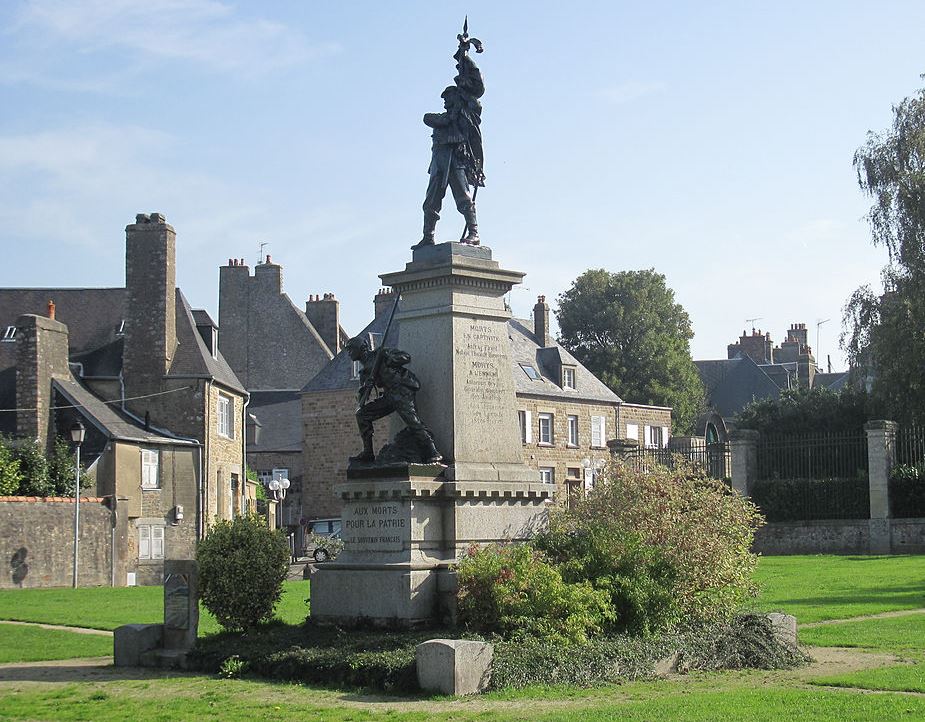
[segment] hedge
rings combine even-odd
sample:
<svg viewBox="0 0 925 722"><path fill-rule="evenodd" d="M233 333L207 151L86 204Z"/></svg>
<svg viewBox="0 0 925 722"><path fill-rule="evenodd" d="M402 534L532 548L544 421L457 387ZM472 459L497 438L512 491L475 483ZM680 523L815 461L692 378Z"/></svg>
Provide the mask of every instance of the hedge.
<svg viewBox="0 0 925 722"><path fill-rule="evenodd" d="M762 480L753 482L750 488L751 499L758 506L769 522L778 522L835 519L868 519L870 515L869 485L866 479L836 479L804 479Z"/></svg>

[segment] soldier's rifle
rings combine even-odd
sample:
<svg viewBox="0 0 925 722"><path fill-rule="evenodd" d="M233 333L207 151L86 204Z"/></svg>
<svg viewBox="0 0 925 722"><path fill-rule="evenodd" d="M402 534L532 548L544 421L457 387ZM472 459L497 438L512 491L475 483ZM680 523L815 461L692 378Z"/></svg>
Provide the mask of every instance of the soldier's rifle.
<svg viewBox="0 0 925 722"><path fill-rule="evenodd" d="M361 409L368 401L376 382L384 360L385 343L395 315L400 298L400 294L396 291L396 297L390 312L385 330L381 337L381 341L375 352L376 355L373 364L372 370L367 383L361 390L358 399L357 410Z"/></svg>

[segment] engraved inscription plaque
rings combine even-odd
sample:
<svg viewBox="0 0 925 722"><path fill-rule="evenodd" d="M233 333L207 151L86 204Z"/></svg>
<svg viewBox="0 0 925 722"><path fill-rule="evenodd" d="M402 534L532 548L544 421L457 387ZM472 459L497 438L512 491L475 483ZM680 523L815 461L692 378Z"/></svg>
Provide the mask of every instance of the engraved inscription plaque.
<svg viewBox="0 0 925 722"><path fill-rule="evenodd" d="M399 502L389 501L359 501L346 504L342 514L343 536L346 548L352 551L400 551L410 540L410 521L405 505Z"/></svg>
<svg viewBox="0 0 925 722"><path fill-rule="evenodd" d="M190 592L188 574L168 574L164 583L165 590L164 613L165 626L176 629L188 629L190 625Z"/></svg>

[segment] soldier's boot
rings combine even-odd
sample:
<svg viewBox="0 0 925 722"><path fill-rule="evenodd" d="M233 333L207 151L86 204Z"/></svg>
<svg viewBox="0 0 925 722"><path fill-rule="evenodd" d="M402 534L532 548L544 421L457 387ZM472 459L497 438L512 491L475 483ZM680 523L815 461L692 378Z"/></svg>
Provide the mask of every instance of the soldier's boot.
<svg viewBox="0 0 925 722"><path fill-rule="evenodd" d="M436 225L439 215L429 211L425 211L424 220L423 236L421 241L413 246L412 249L415 249L435 244L435 233Z"/></svg>
<svg viewBox="0 0 925 722"><path fill-rule="evenodd" d="M438 463L442 461L443 457L437 449L432 436L427 432L422 440L423 455L423 463L428 464Z"/></svg>
<svg viewBox="0 0 925 722"><path fill-rule="evenodd" d="M465 234L460 242L478 247L480 241L475 207L474 205L467 210L463 212L466 224Z"/></svg>
<svg viewBox="0 0 925 722"><path fill-rule="evenodd" d="M375 455L373 449L373 440L371 435L363 437L363 451L357 455L349 457L349 461L352 463L371 463L375 461Z"/></svg>

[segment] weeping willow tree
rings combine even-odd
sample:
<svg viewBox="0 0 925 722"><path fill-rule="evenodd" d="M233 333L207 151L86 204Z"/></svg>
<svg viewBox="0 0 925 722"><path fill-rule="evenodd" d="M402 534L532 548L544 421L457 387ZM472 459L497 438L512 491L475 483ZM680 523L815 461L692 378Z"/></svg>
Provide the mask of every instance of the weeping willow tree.
<svg viewBox="0 0 925 722"><path fill-rule="evenodd" d="M893 107L893 123L889 129L880 133L869 132L866 143L855 152L854 163L860 187L874 201L867 216L872 233L872 244L887 248L889 262L882 273L885 292L879 296L868 286L862 286L851 296L844 310L842 344L853 369L868 380L877 412L901 421L925 423L925 88Z"/></svg>

